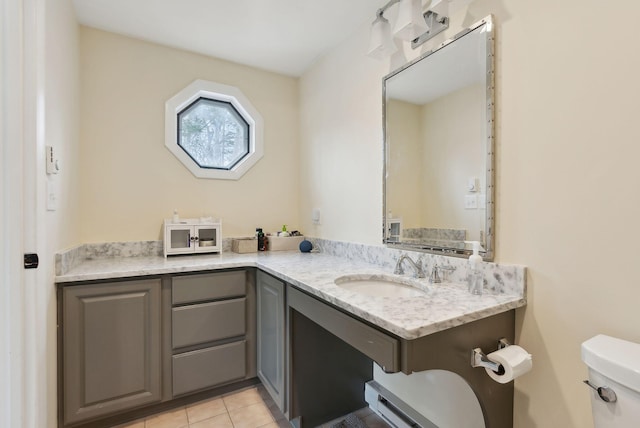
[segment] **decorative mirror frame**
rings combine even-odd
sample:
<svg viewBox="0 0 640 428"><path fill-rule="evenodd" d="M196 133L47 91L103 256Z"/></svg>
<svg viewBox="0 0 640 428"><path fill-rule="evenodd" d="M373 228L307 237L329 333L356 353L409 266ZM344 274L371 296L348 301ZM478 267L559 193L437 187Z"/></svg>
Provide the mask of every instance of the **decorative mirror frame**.
<svg viewBox="0 0 640 428"><path fill-rule="evenodd" d="M396 70L385 76L382 81L382 88L383 155L383 215L382 220L383 242L387 247L459 257L468 257L472 252L472 247L465 245L464 249L425 244L388 240L386 231L387 227L387 191L386 186L389 143L387 132L387 118L386 81L406 69L430 56L471 32L486 25L486 52L487 56L486 87L487 136L486 157L486 211L485 244L479 253L485 261L492 261L494 256L495 192L495 140L494 136L495 130L495 57L494 53L495 33L492 16L489 15L445 41L432 50L428 51Z"/></svg>

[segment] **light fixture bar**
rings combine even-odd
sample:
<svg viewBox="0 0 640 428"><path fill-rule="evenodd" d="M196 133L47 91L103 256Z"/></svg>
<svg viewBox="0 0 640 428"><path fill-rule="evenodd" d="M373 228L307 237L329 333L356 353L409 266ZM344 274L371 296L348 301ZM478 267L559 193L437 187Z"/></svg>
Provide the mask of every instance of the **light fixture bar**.
<svg viewBox="0 0 640 428"><path fill-rule="evenodd" d="M429 28L429 30L412 41L411 44L412 48L414 49L418 47L444 30L448 29L449 25L449 18L445 16L441 16L436 13L431 11L425 12L424 17Z"/></svg>
<svg viewBox="0 0 640 428"><path fill-rule="evenodd" d="M400 2L400 0L390 0L390 1L380 8L377 12L377 16L381 16L385 11L395 4Z"/></svg>

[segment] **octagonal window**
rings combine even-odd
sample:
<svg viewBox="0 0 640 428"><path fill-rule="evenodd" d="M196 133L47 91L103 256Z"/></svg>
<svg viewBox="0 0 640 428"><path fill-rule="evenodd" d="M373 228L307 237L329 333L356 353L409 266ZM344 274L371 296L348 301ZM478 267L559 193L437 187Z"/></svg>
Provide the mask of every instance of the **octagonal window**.
<svg viewBox="0 0 640 428"><path fill-rule="evenodd" d="M204 98L200 98L178 113L178 145L202 168L211 168L229 170L249 154L249 136L250 126L231 103Z"/></svg>
<svg viewBox="0 0 640 428"><path fill-rule="evenodd" d="M165 146L198 178L238 179L252 167L263 155L262 126L262 117L238 88L211 82L197 80L169 100L165 106Z"/></svg>

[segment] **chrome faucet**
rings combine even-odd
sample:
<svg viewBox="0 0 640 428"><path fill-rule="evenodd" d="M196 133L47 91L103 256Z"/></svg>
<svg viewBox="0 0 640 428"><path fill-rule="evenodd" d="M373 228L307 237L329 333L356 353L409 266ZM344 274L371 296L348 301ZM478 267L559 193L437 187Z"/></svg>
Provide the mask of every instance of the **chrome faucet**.
<svg viewBox="0 0 640 428"><path fill-rule="evenodd" d="M404 270L402 266L402 262L407 260L413 269L415 278L425 278L425 274L423 268L415 262L407 255L402 255L397 262L394 270L394 274L398 274L400 275L404 274Z"/></svg>

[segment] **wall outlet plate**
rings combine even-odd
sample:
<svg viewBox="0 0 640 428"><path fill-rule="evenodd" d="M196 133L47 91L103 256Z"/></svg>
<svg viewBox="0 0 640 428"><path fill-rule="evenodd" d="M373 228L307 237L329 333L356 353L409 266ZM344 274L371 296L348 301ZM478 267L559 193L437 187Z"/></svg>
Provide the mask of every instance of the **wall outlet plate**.
<svg viewBox="0 0 640 428"><path fill-rule="evenodd" d="M320 224L320 209L316 208L315 207L312 211L312 215L311 218L313 223L316 224Z"/></svg>

